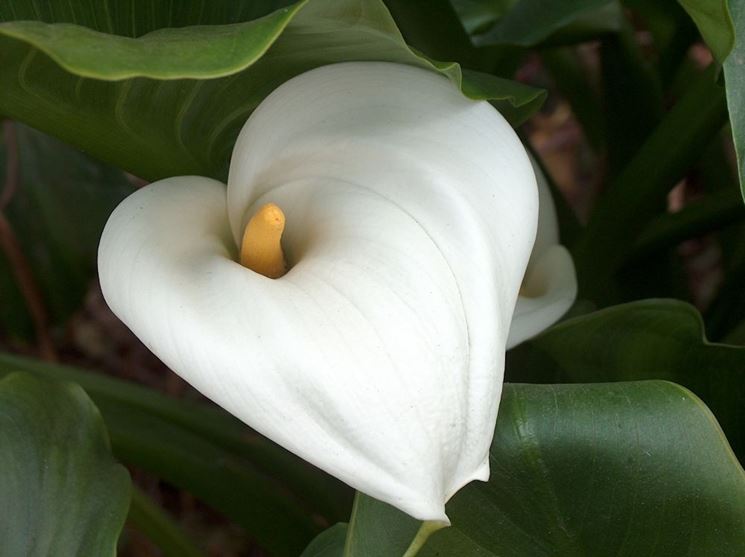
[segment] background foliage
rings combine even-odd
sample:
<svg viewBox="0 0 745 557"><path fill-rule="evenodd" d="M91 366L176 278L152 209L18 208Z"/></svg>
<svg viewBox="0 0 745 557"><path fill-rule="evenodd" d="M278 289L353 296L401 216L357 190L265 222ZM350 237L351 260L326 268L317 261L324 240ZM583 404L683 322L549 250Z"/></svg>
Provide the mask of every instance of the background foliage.
<svg viewBox="0 0 745 557"><path fill-rule="evenodd" d="M128 507L128 527L120 542L122 554L146 555L156 547L163 555L245 554L249 547L268 555L345 556L436 555L741 555L745 550L745 477L740 462L745 450L745 293L745 209L741 200L745 151L745 5L721 0L576 0L568 3L533 0L242 0L152 2L141 0L88 2L8 0L0 4L0 113L4 118L0 163L0 341L6 353L0 355L0 458L4 463L0 491L9 501L29 492L27 512L0 519L2 543L27 544L32 529L57 544L103 555L112 553ZM114 206L137 186L168 175L195 174L224 178L234 139L251 111L280 83L313 67L349 60L390 60L440 71L472 98L489 100L506 115L552 176L563 243L572 249L580 282L580 299L563 322L507 354L507 381L491 453L492 480L467 486L447 506L454 526L426 537L422 525L387 506L349 489L255 434L178 383L116 324L96 298L94 253L102 225ZM126 473L110 454L128 465L138 486L131 493ZM18 463L58 462L44 473Z"/></svg>

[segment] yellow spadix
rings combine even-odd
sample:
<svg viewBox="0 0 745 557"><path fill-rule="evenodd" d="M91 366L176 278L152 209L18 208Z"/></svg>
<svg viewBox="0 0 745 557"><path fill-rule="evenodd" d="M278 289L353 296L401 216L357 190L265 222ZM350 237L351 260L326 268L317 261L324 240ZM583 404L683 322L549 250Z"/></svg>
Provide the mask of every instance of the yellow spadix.
<svg viewBox="0 0 745 557"><path fill-rule="evenodd" d="M275 204L269 203L260 208L249 221L244 230L240 253L240 263L250 269L269 278L275 279L284 275L288 271L281 243L281 238L285 225L285 216L282 210Z"/></svg>

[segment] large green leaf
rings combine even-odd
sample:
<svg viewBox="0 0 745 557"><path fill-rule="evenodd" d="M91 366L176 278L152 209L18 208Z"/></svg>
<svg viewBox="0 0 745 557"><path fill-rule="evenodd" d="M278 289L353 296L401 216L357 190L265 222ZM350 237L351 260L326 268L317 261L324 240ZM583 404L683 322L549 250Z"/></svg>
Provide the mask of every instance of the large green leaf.
<svg viewBox="0 0 745 557"><path fill-rule="evenodd" d="M159 29L137 38L104 33L78 25L61 23L51 24L40 21L17 21L0 23L0 33L28 44L45 54L70 74L102 80L119 80L135 77L150 77L163 80L186 78L207 79L232 75L252 65L264 54L305 3L301 2L290 8L285 8L253 21L225 25Z"/></svg>
<svg viewBox="0 0 745 557"><path fill-rule="evenodd" d="M130 498L130 480L126 469L114 461L111 454L106 430L98 410L80 387L70 384L42 380L27 374L18 373L5 377L0 384L0 499L5 506L0 518L1 555L30 557L93 555L114 557L118 538L126 517Z"/></svg>
<svg viewBox="0 0 745 557"><path fill-rule="evenodd" d="M178 6L164 3L152 11L136 1L137 15L132 16L129 10L114 9L115 1L90 3L71 11L66 0L49 2L59 8L37 16L29 15L29 0L13 0L14 10L9 9L0 15L16 20L25 17L68 24L15 21L0 24L0 112L57 136L147 180L184 173L224 177L235 137L250 113L267 94L292 77L317 66L353 60L383 60L418 66L443 73L474 98L487 98L511 110L507 115L518 123L539 106L545 96L542 91L485 75L464 81L459 65L434 63L408 49L382 0L304 0L256 21L236 22L235 10L229 2L219 2L204 16L195 10L178 23L206 26L160 29L173 26L171 19ZM154 33L133 38L146 29ZM69 24L80 23L91 29Z"/></svg>
<svg viewBox="0 0 745 557"><path fill-rule="evenodd" d="M70 2L51 0L40 2L29 0L4 0L0 5L0 21L40 20L48 23L57 22L78 24L107 33L130 37L138 37L165 27L177 28L200 24L207 25L240 23L257 19L267 15L276 10L293 4L298 0L253 0L246 2L237 2L233 0L213 0L201 3L179 0L167 2L153 2L149 0L100 0L94 3Z"/></svg>
<svg viewBox="0 0 745 557"><path fill-rule="evenodd" d="M34 373L46 378L59 378L80 384L90 395L100 409L110 433L114 452L122 461L135 465L195 495L231 518L274 556L295 556L322 527L347 516L352 501L345 486L256 434L224 411L198 403L171 399L154 391L127 382L65 366L53 365L0 353L0 376L18 370Z"/></svg>
<svg viewBox="0 0 745 557"><path fill-rule="evenodd" d="M11 128L6 138L15 142L15 149L10 149L1 141L0 175L5 175L9 157L14 157L18 167L18 184L5 213L17 237L43 295L44 302L54 322L61 322L77 309L95 274L96 251L101 231L111 211L133 188L122 172L94 161L78 151L56 140L23 125L6 123ZM20 306L16 312L0 312L0 328L12 333L22 335L28 331L26 318L23 314L22 297L3 288L3 306L6 296ZM7 284L14 280L9 265L0 264L0 284Z"/></svg>
<svg viewBox="0 0 745 557"><path fill-rule="evenodd" d="M507 557L682 555L740 556L745 545L745 477L711 413L694 395L676 384L658 381L573 385L505 385L490 458L491 476L488 483L473 482L456 494L446 507L453 526L434 532L417 556ZM345 550L339 553L340 527L325 536L310 555L317 557L399 557L407 551L417 530L417 522L389 506L360 495L348 529Z"/></svg>
<svg viewBox="0 0 745 557"><path fill-rule="evenodd" d="M724 63L724 70L726 86L726 93L732 132L737 158L742 196L745 198L745 2L732 2L731 10L735 28L736 38L734 49Z"/></svg>
<svg viewBox="0 0 745 557"><path fill-rule="evenodd" d="M601 381L627 381L647 379L665 379L684 385L700 397L711 408L740 458L745 457L745 347L709 343L705 337L701 317L693 306L674 300L647 300L613 307L566 321L508 353L507 378L512 381L578 383Z"/></svg>

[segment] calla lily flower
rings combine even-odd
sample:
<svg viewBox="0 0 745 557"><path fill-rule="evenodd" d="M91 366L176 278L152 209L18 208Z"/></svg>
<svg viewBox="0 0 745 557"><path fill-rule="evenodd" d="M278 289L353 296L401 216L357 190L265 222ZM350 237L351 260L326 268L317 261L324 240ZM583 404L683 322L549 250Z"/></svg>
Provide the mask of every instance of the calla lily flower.
<svg viewBox="0 0 745 557"><path fill-rule="evenodd" d="M361 491L393 505L418 519L448 523L444 504L463 484L489 478L489 454L503 378L505 348L549 326L571 302L572 262L557 242L553 207L540 213L548 225L531 257L539 215L538 187L528 155L508 123L489 103L469 100L447 79L419 68L369 61L325 66L291 79L268 96L249 118L234 147L227 187L206 177L174 177L149 185L126 199L112 214L99 245L99 273L104 296L113 311L167 365L211 399L267 437ZM530 260L522 295L517 299ZM517 320L509 330L517 303Z"/></svg>

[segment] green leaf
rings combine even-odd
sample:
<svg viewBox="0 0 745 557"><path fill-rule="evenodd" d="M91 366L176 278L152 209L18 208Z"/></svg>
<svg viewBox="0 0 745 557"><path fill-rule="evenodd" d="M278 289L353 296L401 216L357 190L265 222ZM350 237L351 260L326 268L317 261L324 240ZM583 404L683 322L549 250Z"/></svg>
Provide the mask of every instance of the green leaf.
<svg viewBox="0 0 745 557"><path fill-rule="evenodd" d="M488 483L472 482L453 497L446 507L453 526L435 532L416 555L420 557L451 556L490 556L509 557L571 555L705 555L738 556L745 543L745 477L711 413L694 395L676 384L658 381L573 385L505 385L490 456L491 476ZM358 497L365 508L354 515L347 534L345 557L400 557L409 549L417 522L392 508L362 495ZM340 554L317 552L318 556L336 557ZM334 541L329 533L325 538L330 547ZM336 526L336 539L342 527Z"/></svg>
<svg viewBox="0 0 745 557"><path fill-rule="evenodd" d="M432 58L456 61L468 67L474 68L476 51L450 0L385 0L386 5L408 44Z"/></svg>
<svg viewBox="0 0 745 557"><path fill-rule="evenodd" d="M603 38L620 31L626 23L624 12L619 2L612 1L593 9L583 12L566 25L559 28L552 34L542 41L541 46L562 45L574 45Z"/></svg>
<svg viewBox="0 0 745 557"><path fill-rule="evenodd" d="M163 557L203 557L202 553L184 533L165 510L164 510L135 486L132 493L130 510L127 519L128 524L134 527L142 533L153 543L157 546Z"/></svg>
<svg viewBox="0 0 745 557"><path fill-rule="evenodd" d="M489 30L475 37L476 43L481 46L510 44L526 46L534 46L548 41L554 44L571 44L594 38L602 34L618 31L623 19L623 12L620 2L613 0L576 0L572 2L547 2L539 0L455 0L455 6L467 29L471 32L477 32L490 24ZM726 0L677 0L693 21L717 60L721 63L727 56L734 43L734 31ZM672 10L667 1L644 3L659 6L659 10Z"/></svg>
<svg viewBox="0 0 745 557"><path fill-rule="evenodd" d="M745 398L745 347L709 343L706 339L700 314L691 306L676 300L646 300L613 307L565 321L508 353L507 377L511 381L578 383L600 381L628 381L652 379L664 379L684 385L698 396L711 408L740 458L745 460L745 415L742 402Z"/></svg>
<svg viewBox="0 0 745 557"><path fill-rule="evenodd" d="M257 21L235 23L232 4L222 2L208 12L209 19L196 14L180 23L197 27L158 29L171 26L171 10L162 7L154 12L154 22L145 23L151 13L143 5L134 19L125 11L113 9L115 1L85 4L72 13L64 0L53 1L59 10L47 16L48 21L66 21L66 25L12 21L0 25L0 111L57 137L148 180L187 173L224 178L235 137L251 112L265 96L288 79L318 66L353 60L381 60L414 65L444 74L471 96L505 101L516 110L510 115L518 124L540 105L535 89L485 77L472 84L464 80L458 64L433 63L408 48L381 0L304 0ZM125 25L154 32L134 38ZM117 28L123 36L107 34ZM79 22L92 28L68 25ZM22 0L14 0L13 4L28 5Z"/></svg>
<svg viewBox="0 0 745 557"><path fill-rule="evenodd" d="M111 210L134 189L121 171L93 161L87 156L55 139L22 125L7 123L10 131L5 138L14 142L14 149L8 149L4 142L0 144L0 150L4 155L0 162L0 175L5 175L9 156L15 157L18 165L18 183L7 207L4 211L19 241L44 298L44 302L53 322L62 322L80 306L83 297L95 275L96 250L102 229ZM10 332L23 335L24 329L18 330L18 324L27 319L14 313L0 322L0 327ZM0 266L0 285L14 280L9 267Z"/></svg>
<svg viewBox="0 0 745 557"><path fill-rule="evenodd" d="M44 2L35 2L31 0L5 0L0 6L0 21L21 20L37 20L49 23L55 22L74 23L111 34L132 37L138 37L165 27L179 28L199 24L208 25L245 22L263 17L278 9L294 4L297 0L254 0L250 2L236 2L232 0L212 0L207 3L179 2L175 7L173 2L153 2L149 0L129 0L125 5L119 0L101 0L95 3L67 2L59 0L48 0Z"/></svg>
<svg viewBox="0 0 745 557"><path fill-rule="evenodd" d="M727 0L678 0L679 4L685 9L698 28L703 38L711 50L717 61L721 63L727 58L735 43L735 32ZM735 0L734 4L739 3Z"/></svg>
<svg viewBox="0 0 745 557"><path fill-rule="evenodd" d="M156 30L137 39L104 33L77 25L61 23L49 24L38 21L17 21L0 24L0 33L27 43L45 54L70 73L79 76L105 80L120 80L135 77L150 77L160 79L198 78L207 79L227 76L247 68L257 61L282 32L294 15L303 6L302 1L291 8L285 8L254 21L233 24Z"/></svg>
<svg viewBox="0 0 745 557"><path fill-rule="evenodd" d="M518 0L450 0L464 27L469 34L478 34L487 30Z"/></svg>
<svg viewBox="0 0 745 557"><path fill-rule="evenodd" d="M130 482L128 471L111 457L107 434L99 412L81 388L73 384L45 381L27 374L16 373L3 378L0 384L0 497L6 508L0 515L0 537L3 555L14 556L84 555L115 556L117 542L129 508Z"/></svg>
<svg viewBox="0 0 745 557"><path fill-rule="evenodd" d="M468 97L478 100L490 100L506 119L514 125L522 123L528 116L536 111L544 102L547 97L547 91L492 75L465 69L463 73L462 90ZM494 94L496 90L501 91L499 97Z"/></svg>
<svg viewBox="0 0 745 557"><path fill-rule="evenodd" d="M546 2L542 0L519 0L500 15L494 26L485 33L476 37L475 41L479 46L494 45L507 45L534 46L544 41L559 31L571 24L579 21L581 26L583 18L594 18L597 11L606 8L614 0L576 0L572 2ZM609 18L605 17L601 24L604 31Z"/></svg>
<svg viewBox="0 0 745 557"><path fill-rule="evenodd" d="M0 353L0 376L16 370L27 371L45 377L74 381L84 387L101 411L111 436L114 453L123 461L137 466L193 494L235 521L264 548L278 556L296 556L324 524L333 523L347 516L351 505L347 487L260 436L222 410L199 403L175 400L151 390L127 382L65 366L54 365Z"/></svg>
<svg viewBox="0 0 745 557"><path fill-rule="evenodd" d="M423 523L405 514L391 506L358 492L356 496L348 528L344 549L344 557L383 557L397 555L401 555L405 553L414 554L412 547L416 540L423 539L419 534L420 530L428 531L427 523Z"/></svg>
<svg viewBox="0 0 745 557"><path fill-rule="evenodd" d="M726 93L732 132L738 164L741 192L745 199L745 2L733 2L731 8L735 29L736 39L734 48L724 63L724 71L726 87Z"/></svg>
<svg viewBox="0 0 745 557"><path fill-rule="evenodd" d="M738 222L745 221L745 209L739 192L733 188L717 191L687 205L682 209L674 213L664 213L649 223L637 240L633 257L639 258L661 250L671 248L685 240L703 235L726 227Z"/></svg>
<svg viewBox="0 0 745 557"><path fill-rule="evenodd" d="M319 534L303 552L300 557L343 557L347 530L347 524L343 523L339 523L326 530Z"/></svg>
<svg viewBox="0 0 745 557"><path fill-rule="evenodd" d="M233 452L228 451L211 439L146 412L134 412L130 405L104 400L98 403L111 434L114 452L121 460L153 474L179 488L186 490L235 521L260 545L273 555L296 556L319 529L313 515L314 501L301 501L295 493L285 491L281 476L263 471L252 462Z"/></svg>

